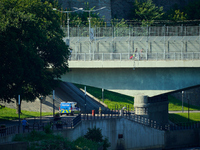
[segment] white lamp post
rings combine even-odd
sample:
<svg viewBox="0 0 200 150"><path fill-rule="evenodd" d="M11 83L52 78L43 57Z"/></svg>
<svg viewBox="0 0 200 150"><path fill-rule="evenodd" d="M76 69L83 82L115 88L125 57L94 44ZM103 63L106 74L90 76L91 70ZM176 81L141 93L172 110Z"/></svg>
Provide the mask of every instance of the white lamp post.
<svg viewBox="0 0 200 150"><path fill-rule="evenodd" d="M69 17L69 13L74 12L79 10L81 9L79 9L72 11L62 11L58 10L55 8L53 8L53 10L63 13L67 13L67 20L68 34L68 41L69 39L69 19L70 21Z"/></svg>
<svg viewBox="0 0 200 150"><path fill-rule="evenodd" d="M89 12L89 19L88 17L89 25L89 33L90 35L91 24L90 20L91 21L90 11L91 12L93 12L101 10L107 7L102 7L98 9L94 10L93 9L91 10L85 10L82 8L73 7L74 9L79 10L86 12Z"/></svg>
<svg viewBox="0 0 200 150"><path fill-rule="evenodd" d="M95 9L90 10L92 9L88 10L85 10L82 8L73 7L74 9L79 10L86 12L89 12L89 16L88 20L89 22L89 31L90 43L89 54L91 50L90 51L91 45L91 35L90 37L91 31L91 19L90 12L93 12L101 10L107 7L102 7L98 9L94 10Z"/></svg>

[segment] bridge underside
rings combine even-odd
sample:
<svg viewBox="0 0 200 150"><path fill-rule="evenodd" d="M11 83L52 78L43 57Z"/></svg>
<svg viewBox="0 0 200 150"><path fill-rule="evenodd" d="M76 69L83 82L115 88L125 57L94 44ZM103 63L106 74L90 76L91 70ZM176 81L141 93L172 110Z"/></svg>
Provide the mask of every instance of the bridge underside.
<svg viewBox="0 0 200 150"><path fill-rule="evenodd" d="M146 95L150 97L153 96L178 90L194 86L200 85L200 79L199 81L200 73L200 68L191 68L184 68L72 68L71 71L62 76L63 81L91 86L105 89L123 94L131 96L142 95Z"/></svg>

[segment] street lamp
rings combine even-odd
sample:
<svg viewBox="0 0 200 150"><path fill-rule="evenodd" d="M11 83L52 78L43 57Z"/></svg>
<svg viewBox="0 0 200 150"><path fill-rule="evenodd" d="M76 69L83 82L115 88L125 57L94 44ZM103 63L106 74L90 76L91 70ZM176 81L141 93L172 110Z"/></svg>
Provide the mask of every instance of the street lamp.
<svg viewBox="0 0 200 150"><path fill-rule="evenodd" d="M42 124L42 104L44 100L44 97L42 96L40 96L40 124Z"/></svg>
<svg viewBox="0 0 200 150"><path fill-rule="evenodd" d="M89 16L88 20L89 22L89 32L90 42L90 46L91 48L91 37L92 37L91 34L92 36L91 29L91 19L90 12L93 12L101 10L107 7L102 7L98 9L94 10L95 9L85 10L82 8L73 7L74 9L79 10L86 12L89 12ZM89 54L91 50L90 49L91 49L90 47L89 49Z"/></svg>
<svg viewBox="0 0 200 150"><path fill-rule="evenodd" d="M74 12L79 10L79 9L72 11L62 11L58 10L55 8L53 8L53 10L63 13L67 13L67 19L68 33L68 40L69 40L69 19L70 21L69 17L69 13ZM68 41L68 42L69 42L69 41Z"/></svg>
<svg viewBox="0 0 200 150"><path fill-rule="evenodd" d="M182 91L182 114L184 110L183 107L183 97L184 91Z"/></svg>
<svg viewBox="0 0 200 150"><path fill-rule="evenodd" d="M91 24L90 20L91 20L90 12L93 12L101 10L107 7L102 7L98 9L95 10L91 9L93 10L89 9L91 10L85 10L82 8L73 7L74 9L79 10L86 12L89 12L89 19L88 17L89 25L89 36L91 33L90 32L91 28Z"/></svg>

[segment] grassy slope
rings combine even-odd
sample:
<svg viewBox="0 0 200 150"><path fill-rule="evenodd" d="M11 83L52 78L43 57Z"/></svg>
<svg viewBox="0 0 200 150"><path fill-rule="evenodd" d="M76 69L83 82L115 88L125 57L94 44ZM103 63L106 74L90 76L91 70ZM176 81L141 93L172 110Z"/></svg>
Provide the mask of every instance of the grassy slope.
<svg viewBox="0 0 200 150"><path fill-rule="evenodd" d="M115 107L117 104L119 108L121 104L122 108L124 106L129 105L129 108L133 108L134 101L134 97L128 96L113 92L106 90L104 90L104 103L106 103L110 109L115 109ZM182 109L182 102L177 99L171 96L168 97L169 103L169 111L181 111ZM98 88L87 86L87 91L95 97L102 101L102 90ZM200 110L200 107L190 105L190 110ZM188 106L185 102L184 105L184 110L188 110ZM80 88L84 89L84 86L82 85L78 85L76 84L77 87Z"/></svg>
<svg viewBox="0 0 200 150"><path fill-rule="evenodd" d="M119 109L123 107L124 106L129 106L129 110L133 109L134 99L133 97L124 95L106 90L104 90L104 103L108 105L108 108L113 109ZM0 109L0 120L11 120L18 119L18 114L16 114L16 110L14 109L6 108L4 109ZM181 111L182 109L182 105L181 101L180 101L175 98L171 96L168 97L169 101L169 111ZM97 98L101 100L102 100L102 90L98 88L92 87L87 86L87 92L88 92ZM173 118L178 121L183 121L188 120L187 118L187 114L186 114L180 113L182 114L169 114L170 121ZM36 117L40 116L40 113L38 112L33 112L23 111L22 109L22 113L21 118ZM190 116L191 121L200 121L200 117L198 117L198 113L191 113ZM193 110L200 110L200 107L190 105L190 111ZM52 112L48 113L44 113L44 111L42 114L43 116L48 115L52 115ZM184 103L184 110L188 110L188 105ZM84 85L76 85L77 87L82 88L84 89ZM194 114L194 118L193 116Z"/></svg>
<svg viewBox="0 0 200 150"><path fill-rule="evenodd" d="M134 102L134 98L133 97L124 95L117 93L106 90L104 90L104 103L109 107L107 108L115 110L115 107L122 108L124 106L129 106L129 109L134 109L133 106ZM86 90L88 90L86 91L95 97L102 101L102 89L93 87L87 86ZM79 85L75 84L78 88L80 88L84 89L84 86L83 85Z"/></svg>
<svg viewBox="0 0 200 150"><path fill-rule="evenodd" d="M6 108L1 108L0 111L0 121L3 120L14 120L19 118L18 114L16 114L16 109L13 109L5 107ZM20 118L27 118L34 117L38 117L40 116L40 112L33 112L22 110L22 115L21 113ZM42 116L52 115L52 112L42 112Z"/></svg>
<svg viewBox="0 0 200 150"><path fill-rule="evenodd" d="M189 113L189 120L188 117L188 113L177 113L175 114L169 114L169 118L172 122L176 123L183 122L189 122L187 121L191 122L200 121L200 113Z"/></svg>
<svg viewBox="0 0 200 150"><path fill-rule="evenodd" d="M118 106L118 108L120 108L124 106L129 106L129 108L133 110L134 101L134 97L128 96L113 92L105 90L104 91L104 103L108 105L108 108L113 109ZM169 103L168 107L169 111L181 111L182 109L182 102L179 100L171 96L168 96ZM187 122L188 120L188 113L179 113L177 114L169 114L169 119L174 122ZM98 88L87 86L87 92L88 92L97 98L102 101L102 90ZM190 113L189 116L189 121L200 121L200 113ZM190 105L189 108L190 111L195 110L200 110L200 107ZM184 103L183 106L184 111L188 110L188 104ZM84 89L84 85L75 85L78 87Z"/></svg>

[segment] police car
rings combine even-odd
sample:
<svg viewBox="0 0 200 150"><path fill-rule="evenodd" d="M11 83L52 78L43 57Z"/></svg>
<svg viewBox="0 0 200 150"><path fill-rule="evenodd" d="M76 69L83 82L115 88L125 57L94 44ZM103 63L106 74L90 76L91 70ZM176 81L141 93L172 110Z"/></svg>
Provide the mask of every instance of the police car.
<svg viewBox="0 0 200 150"><path fill-rule="evenodd" d="M61 102L60 104L59 111L60 115L67 114L65 115L69 115L69 114L73 116L75 111L81 111L79 107L77 107L77 103L75 102Z"/></svg>

